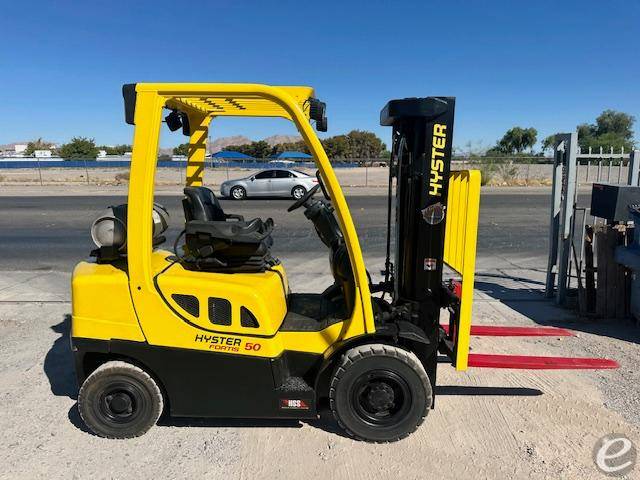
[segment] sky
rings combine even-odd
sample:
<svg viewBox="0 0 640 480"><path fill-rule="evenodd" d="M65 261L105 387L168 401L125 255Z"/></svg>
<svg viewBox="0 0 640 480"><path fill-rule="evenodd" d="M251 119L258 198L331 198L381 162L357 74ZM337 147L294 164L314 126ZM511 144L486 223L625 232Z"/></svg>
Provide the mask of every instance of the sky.
<svg viewBox="0 0 640 480"><path fill-rule="evenodd" d="M4 110L0 116L0 144L39 138L63 143L74 136L92 137L99 144L131 143L134 128L124 123L121 84L147 81L204 82L237 82L314 86L317 96L328 104L329 130L324 137L361 129L373 131L389 144L390 129L379 126L379 112L390 98L440 95L457 97L454 142L461 149L492 146L511 126L537 127L540 140L551 133L572 131L578 123L593 122L602 110L612 108L640 117L640 3L635 0L581 1L363 1L176 1L0 1L3 40L0 44L0 96ZM285 120L222 119L216 122L211 138L238 134L257 140L272 134L295 134L295 128ZM183 143L186 137L164 131L161 142L164 147Z"/></svg>

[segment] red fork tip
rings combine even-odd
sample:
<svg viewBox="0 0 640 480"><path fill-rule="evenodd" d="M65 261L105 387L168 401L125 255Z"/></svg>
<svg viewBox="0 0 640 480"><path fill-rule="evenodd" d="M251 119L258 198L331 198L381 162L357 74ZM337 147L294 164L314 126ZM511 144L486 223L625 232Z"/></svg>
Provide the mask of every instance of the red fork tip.
<svg viewBox="0 0 640 480"><path fill-rule="evenodd" d="M469 354L468 361L468 367L487 368L528 369L532 370L541 369L547 370L562 369L572 370L573 369L588 369L592 370L605 369L615 369L619 368L618 362L610 359L594 358L556 357L515 355L479 354Z"/></svg>

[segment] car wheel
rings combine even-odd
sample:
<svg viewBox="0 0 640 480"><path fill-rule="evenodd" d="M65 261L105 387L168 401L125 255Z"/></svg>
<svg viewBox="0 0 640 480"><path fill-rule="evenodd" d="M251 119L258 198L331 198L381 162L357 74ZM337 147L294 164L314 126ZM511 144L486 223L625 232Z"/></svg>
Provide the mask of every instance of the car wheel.
<svg viewBox="0 0 640 480"><path fill-rule="evenodd" d="M231 198L235 200L242 200L242 199L246 198L246 191L243 187L239 186L238 186L231 188L230 194Z"/></svg>
<svg viewBox="0 0 640 480"><path fill-rule="evenodd" d="M413 353L397 347L380 344L367 344L350 349L344 354L335 371L330 386L330 407L337 421L349 434L358 439L375 442L388 442L400 440L416 430L425 418L432 403L432 389L427 375L420 361Z"/></svg>
<svg viewBox="0 0 640 480"><path fill-rule="evenodd" d="M291 194L294 199L299 199L303 197L306 193L306 189L301 186L297 186L292 189L292 190Z"/></svg>
<svg viewBox="0 0 640 480"><path fill-rule="evenodd" d="M99 367L85 380L80 389L78 397L78 410L83 421L93 432L102 437L123 439L136 437L142 435L154 425L163 411L163 399L161 391L152 377L146 372L140 368L124 361L109 361Z"/></svg>

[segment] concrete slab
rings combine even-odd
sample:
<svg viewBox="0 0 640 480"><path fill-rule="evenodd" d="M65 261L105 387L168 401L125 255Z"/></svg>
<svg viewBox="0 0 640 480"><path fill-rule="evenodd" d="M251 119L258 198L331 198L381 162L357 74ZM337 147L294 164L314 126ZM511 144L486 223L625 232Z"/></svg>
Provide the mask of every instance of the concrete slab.
<svg viewBox="0 0 640 480"><path fill-rule="evenodd" d="M54 271L40 272L35 271L25 272L0 272L0 302L70 302L70 287L71 275L66 272L58 272Z"/></svg>

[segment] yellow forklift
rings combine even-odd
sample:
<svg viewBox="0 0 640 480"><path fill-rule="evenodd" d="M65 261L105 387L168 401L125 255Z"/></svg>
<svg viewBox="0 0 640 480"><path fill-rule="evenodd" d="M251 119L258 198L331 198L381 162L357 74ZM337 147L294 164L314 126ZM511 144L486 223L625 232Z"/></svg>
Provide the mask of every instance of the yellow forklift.
<svg viewBox="0 0 640 480"><path fill-rule="evenodd" d="M135 126L127 204L111 207L92 225L93 259L77 264L72 279L73 310L71 340L79 386L78 406L82 419L95 434L110 438L131 438L145 433L161 416L315 419L320 402L327 401L338 423L355 438L378 442L399 440L417 429L433 406L438 362L444 358L460 371L470 366L520 368L613 368L616 362L594 359L563 359L469 354L470 335L568 335L558 328L532 330L495 327L470 327L481 174L476 171L450 172L455 99L448 96L391 100L381 112L381 124L392 126L392 159L389 171L388 247L383 281L374 285L363 261L357 233L344 196L331 165L313 129L327 131L326 105L315 97L313 88L238 84L137 83L123 86L126 122ZM289 213L301 208L327 249L334 284L321 293L293 293L283 264L271 254L273 223L272 219L248 219L224 212L213 191L202 185L209 123L219 116L282 117L293 122L313 155L319 183L289 207ZM184 196L184 229L171 251L161 248L169 221L167 211L153 201L159 137L164 114L166 126L173 131L180 129L190 140ZM448 312L441 325L440 312ZM450 279L442 281L445 268Z"/></svg>

